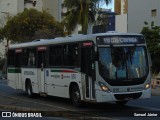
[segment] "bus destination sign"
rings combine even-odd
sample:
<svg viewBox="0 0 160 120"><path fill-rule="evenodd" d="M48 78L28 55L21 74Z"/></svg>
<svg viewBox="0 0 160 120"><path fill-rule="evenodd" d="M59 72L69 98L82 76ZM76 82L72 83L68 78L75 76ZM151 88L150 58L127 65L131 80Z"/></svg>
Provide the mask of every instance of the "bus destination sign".
<svg viewBox="0 0 160 120"><path fill-rule="evenodd" d="M109 37L103 36L104 37L101 36L99 37L97 37L97 44L100 45L105 45L109 44L107 45L114 44L141 44L145 43L145 42L142 36L114 36L110 37L109 35Z"/></svg>

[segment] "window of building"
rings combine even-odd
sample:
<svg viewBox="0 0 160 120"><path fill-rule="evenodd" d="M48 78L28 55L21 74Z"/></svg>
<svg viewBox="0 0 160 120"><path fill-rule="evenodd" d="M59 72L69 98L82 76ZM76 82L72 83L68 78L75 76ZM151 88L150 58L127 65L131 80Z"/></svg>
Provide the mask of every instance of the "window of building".
<svg viewBox="0 0 160 120"><path fill-rule="evenodd" d="M157 16L157 11L158 10L154 9L152 10L151 11L151 16L153 17Z"/></svg>

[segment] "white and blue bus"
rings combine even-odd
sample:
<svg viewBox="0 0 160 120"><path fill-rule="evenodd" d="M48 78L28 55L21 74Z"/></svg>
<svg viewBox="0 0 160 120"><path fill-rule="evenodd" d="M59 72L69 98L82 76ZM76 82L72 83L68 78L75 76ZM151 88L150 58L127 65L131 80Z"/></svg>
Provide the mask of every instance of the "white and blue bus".
<svg viewBox="0 0 160 120"><path fill-rule="evenodd" d="M144 38L141 34L121 33L99 33L101 34L81 35L77 35L68 37L51 39L41 40L25 43L18 44L14 44L9 46L8 55L8 63L7 72L8 82L9 86L15 89L19 89L27 92L30 97L32 97L36 94L54 96L66 98L70 98L75 106L80 106L84 102L115 102L118 104L123 104L127 103L127 101L135 99L143 99L151 97L151 89L150 85L151 81L150 62L149 56Z"/></svg>

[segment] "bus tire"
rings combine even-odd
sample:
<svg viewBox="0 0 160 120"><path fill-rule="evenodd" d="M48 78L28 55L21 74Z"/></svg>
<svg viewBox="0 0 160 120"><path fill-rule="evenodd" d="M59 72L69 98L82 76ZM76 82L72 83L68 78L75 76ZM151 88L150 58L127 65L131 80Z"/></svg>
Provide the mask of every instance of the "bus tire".
<svg viewBox="0 0 160 120"><path fill-rule="evenodd" d="M29 97L32 97L30 98L34 97L33 91L32 90L32 86L30 81L29 80L26 84L26 91Z"/></svg>
<svg viewBox="0 0 160 120"><path fill-rule="evenodd" d="M79 88L76 84L75 86L73 86L71 93L71 98L73 105L77 107L81 107L82 105L81 97Z"/></svg>
<svg viewBox="0 0 160 120"><path fill-rule="evenodd" d="M124 101L116 101L116 104L122 106L126 104L127 104L128 101L126 100Z"/></svg>

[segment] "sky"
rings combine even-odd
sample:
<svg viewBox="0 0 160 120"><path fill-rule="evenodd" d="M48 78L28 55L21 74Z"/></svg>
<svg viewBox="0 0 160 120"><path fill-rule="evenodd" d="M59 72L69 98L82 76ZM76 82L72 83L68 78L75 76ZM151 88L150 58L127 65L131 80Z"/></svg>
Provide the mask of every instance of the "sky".
<svg viewBox="0 0 160 120"><path fill-rule="evenodd" d="M112 9L112 13L114 10L114 0L112 0L112 1L107 7L106 4L102 5L102 8L111 9ZM103 4L103 3L102 2L102 4Z"/></svg>

